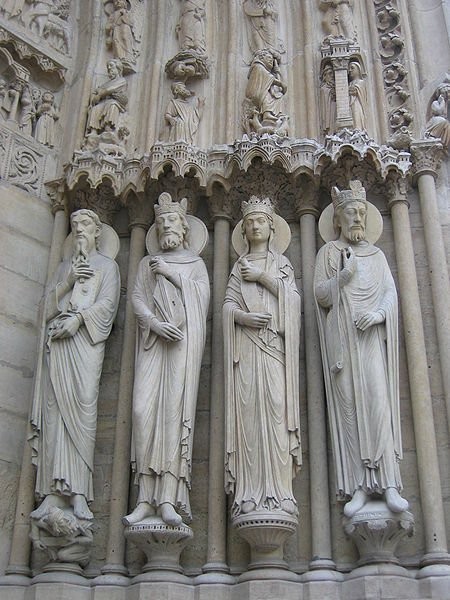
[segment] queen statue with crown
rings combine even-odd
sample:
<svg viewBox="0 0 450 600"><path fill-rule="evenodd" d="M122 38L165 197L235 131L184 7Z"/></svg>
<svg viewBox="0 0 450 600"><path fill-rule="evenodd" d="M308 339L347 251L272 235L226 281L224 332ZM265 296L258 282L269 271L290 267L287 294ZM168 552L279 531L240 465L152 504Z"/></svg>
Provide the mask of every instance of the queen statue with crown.
<svg viewBox="0 0 450 600"><path fill-rule="evenodd" d="M253 196L242 204L243 219L235 228L232 240L239 257L230 275L223 308L225 349L226 430L226 491L234 496L232 511L233 518L246 514L268 511L296 516L298 511L292 488L292 480L301 463L299 411L299 363L300 297L296 287L292 265L282 253L289 245L290 233L288 224L275 213L269 199Z"/></svg>
<svg viewBox="0 0 450 600"><path fill-rule="evenodd" d="M391 272L383 252L373 245L381 234L382 220L379 211L366 200L366 193L360 181L351 181L349 189L340 191L336 186L332 191L333 203L323 212L319 225L320 233L327 243L318 252L315 271L315 293L332 444L335 463L337 493L339 498L346 501L343 514L350 518L356 515L370 499L377 498L384 500L388 508L396 514L407 510L409 504L400 494L402 486L398 462L402 457L399 403L398 337L398 314L396 289Z"/></svg>

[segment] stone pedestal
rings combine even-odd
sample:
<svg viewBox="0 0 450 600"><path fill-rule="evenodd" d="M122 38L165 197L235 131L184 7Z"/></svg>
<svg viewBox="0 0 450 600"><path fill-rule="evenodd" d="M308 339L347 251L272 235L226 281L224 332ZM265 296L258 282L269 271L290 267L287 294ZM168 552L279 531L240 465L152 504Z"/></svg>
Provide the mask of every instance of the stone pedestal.
<svg viewBox="0 0 450 600"><path fill-rule="evenodd" d="M251 551L251 560L247 571L239 577L239 582L249 581L255 579L281 579L295 581L299 580L298 575L288 570L288 566L284 559L284 544L288 537L295 532L298 522L297 517L282 512L256 511L240 515L233 519L232 523L241 537L249 543Z"/></svg>
<svg viewBox="0 0 450 600"><path fill-rule="evenodd" d="M85 586L90 586L90 580L85 577L83 569L78 564L69 562L50 562L45 566L40 574L35 576L31 581L31 584L46 583L52 583L71 584Z"/></svg>
<svg viewBox="0 0 450 600"><path fill-rule="evenodd" d="M343 524L345 532L355 543L359 551L360 557L357 568L351 573L350 577L374 574L406 575L406 570L400 566L395 553L398 544L403 538L412 536L414 532L414 517L408 510L401 513L394 513L389 509L384 501L378 500L371 500L351 518L344 518Z"/></svg>
<svg viewBox="0 0 450 600"><path fill-rule="evenodd" d="M148 560L141 575L134 578L133 583L152 581L182 583L190 583L190 579L184 575L179 561L182 550L193 537L193 532L191 528L184 524L177 526L169 526L158 517L150 517L140 522L125 528L125 537L141 549L145 554Z"/></svg>

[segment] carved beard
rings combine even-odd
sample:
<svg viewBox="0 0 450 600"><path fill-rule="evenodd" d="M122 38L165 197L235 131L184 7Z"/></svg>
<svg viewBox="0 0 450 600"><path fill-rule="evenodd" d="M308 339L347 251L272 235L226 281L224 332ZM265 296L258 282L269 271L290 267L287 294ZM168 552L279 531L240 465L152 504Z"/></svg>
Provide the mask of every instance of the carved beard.
<svg viewBox="0 0 450 600"><path fill-rule="evenodd" d="M357 243L362 241L365 240L365 230L364 226L359 228L355 228L355 229L351 228L348 232L348 238L350 242Z"/></svg>
<svg viewBox="0 0 450 600"><path fill-rule="evenodd" d="M183 242L183 237L180 233L173 231L169 232L164 232L160 235L159 240L160 246L162 250L174 249L180 246Z"/></svg>
<svg viewBox="0 0 450 600"><path fill-rule="evenodd" d="M88 243L86 237L75 238L74 252L73 257L73 263L88 263L89 254L88 249Z"/></svg>

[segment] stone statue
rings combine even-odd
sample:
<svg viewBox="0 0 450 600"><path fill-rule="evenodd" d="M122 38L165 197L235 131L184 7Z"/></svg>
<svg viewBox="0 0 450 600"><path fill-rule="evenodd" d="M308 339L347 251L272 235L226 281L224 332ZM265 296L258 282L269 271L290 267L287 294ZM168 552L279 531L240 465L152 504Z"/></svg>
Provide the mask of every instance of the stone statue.
<svg viewBox="0 0 450 600"><path fill-rule="evenodd" d="M106 34L106 44L112 51L115 58L120 60L124 66L133 65L136 63L136 58L138 54L136 47L137 42L134 25L131 12L128 8L126 0L113 0L113 10L109 16L107 21L105 30Z"/></svg>
<svg viewBox="0 0 450 600"><path fill-rule="evenodd" d="M334 218L329 210L325 215L328 229L322 235L328 242L318 252L315 271L315 293L333 451L335 461L338 498L345 500L344 514L350 518L365 505L371 497L383 496L389 509L394 512L402 512L408 509L408 502L400 496L402 486L398 463L402 455L399 404L398 327L397 295L393 279L383 251L371 244L381 233L382 224L381 217L375 207L366 201L366 193L360 181L351 181L349 190L339 191L336 187L332 190ZM373 235L375 226L379 228L377 234Z"/></svg>
<svg viewBox="0 0 450 600"><path fill-rule="evenodd" d="M276 10L274 0L243 0L243 9L248 18L249 24L249 46L253 54L264 49L269 49L278 52L283 52L284 48L277 36L278 12Z"/></svg>
<svg viewBox="0 0 450 600"><path fill-rule="evenodd" d="M353 4L353 0L320 0L320 9L325 12L322 22L323 28L326 34L332 37L340 37L351 40L356 40L356 32L353 20L353 14L352 10Z"/></svg>
<svg viewBox="0 0 450 600"><path fill-rule="evenodd" d="M171 89L174 97L170 101L166 109L165 118L169 129L168 133L167 140L173 142L183 140L190 144L194 143L196 134L203 111L205 99L194 98L195 94L188 89L184 83L180 82L176 82L172 84Z"/></svg>
<svg viewBox="0 0 450 600"><path fill-rule="evenodd" d="M178 39L180 50L190 50L202 54L206 54L205 21L206 14L205 7L205 0L182 0L182 5L180 18L176 28L176 32Z"/></svg>
<svg viewBox="0 0 450 600"><path fill-rule="evenodd" d="M320 113L321 129L326 135L334 132L336 124L336 96L334 70L331 65L327 64L323 69L322 73L320 89Z"/></svg>
<svg viewBox="0 0 450 600"><path fill-rule="evenodd" d="M348 68L349 76L349 90L350 108L353 121L353 129L366 130L367 128L367 120L368 100L366 83L362 76L361 67L358 61L351 61Z"/></svg>
<svg viewBox="0 0 450 600"><path fill-rule="evenodd" d="M61 262L50 285L46 300L46 337L40 382L36 387L31 420L34 434L32 438L33 460L37 467L36 496L43 503L30 515L38 527L49 528L54 507L64 510L72 507L74 517L82 522L94 519L88 505L93 499L93 466L97 413L97 397L106 341L110 333L119 302L120 280L117 262L97 250L107 237L112 238L118 249L118 237L109 227L106 232L95 212L83 209L72 213L71 220L73 249L70 257Z"/></svg>
<svg viewBox="0 0 450 600"><path fill-rule="evenodd" d="M59 119L59 114L55 107L55 100L54 95L50 92L46 91L42 95L41 101L36 110L36 118L37 118L34 135L35 139L39 142L50 147L54 147L55 143L55 122Z"/></svg>
<svg viewBox="0 0 450 600"><path fill-rule="evenodd" d="M198 255L200 237L206 244L207 234L205 226L196 217L186 216L187 199L173 203L170 194L163 192L155 206L155 226L151 228L147 237L147 247L150 253L140 262L132 299L138 326L138 333L133 400L133 450L136 479L139 489L137 505L134 511L123 519L124 525L132 525L154 515L168 525L176 526L191 519L189 492L191 485L191 464L194 424L200 371L206 333L206 319L210 294L208 276L204 262Z"/></svg>
<svg viewBox="0 0 450 600"><path fill-rule="evenodd" d="M447 94L439 93L438 97L431 103L431 113L432 115L426 125L425 132L425 137L431 137L440 138L444 147L448 147L450 144L450 123L448 119L448 103Z"/></svg>
<svg viewBox="0 0 450 600"><path fill-rule="evenodd" d="M25 2L25 0L2 0L0 7L0 12L3 12L5 14L6 18L10 18L18 16L22 13Z"/></svg>
<svg viewBox="0 0 450 600"><path fill-rule="evenodd" d="M26 25L30 30L41 38L43 38L45 28L48 18L52 11L54 4L53 0L32 0L30 8L24 16L24 21Z"/></svg>
<svg viewBox="0 0 450 600"><path fill-rule="evenodd" d="M288 259L282 253L290 241L289 225L274 212L270 200L252 196L249 201L242 203L243 221L237 226L233 235L233 244L240 257L233 267L228 283L223 309L225 352L226 442L225 476L227 493L235 494L231 513L234 518L256 511L281 511L289 515L297 515L297 506L292 487L292 480L301 463L299 416L299 359L300 297L296 287L293 269Z"/></svg>
<svg viewBox="0 0 450 600"><path fill-rule="evenodd" d="M87 133L95 132L100 133L106 131L117 131L119 124L120 115L125 112L128 102L127 87L127 83L123 75L123 68L120 60L114 59L108 61L107 66L109 81L96 88L91 98L90 108L88 116L87 129Z"/></svg>
<svg viewBox="0 0 450 600"><path fill-rule="evenodd" d="M243 126L247 133L287 135L288 127L288 116L282 112L282 102L287 90L287 86L280 72L280 54L263 48L255 54L250 67L243 106L244 113L243 118Z"/></svg>

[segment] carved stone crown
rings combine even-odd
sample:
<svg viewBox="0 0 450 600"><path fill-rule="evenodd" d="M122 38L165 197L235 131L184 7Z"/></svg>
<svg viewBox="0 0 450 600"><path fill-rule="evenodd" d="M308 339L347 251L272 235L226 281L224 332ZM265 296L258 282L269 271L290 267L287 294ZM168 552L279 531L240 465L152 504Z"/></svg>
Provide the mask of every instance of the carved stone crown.
<svg viewBox="0 0 450 600"><path fill-rule="evenodd" d="M335 186L333 187L331 192L333 204L335 210L340 206L345 203L353 201L358 201L367 204L366 196L366 192L360 180L354 180L349 182L350 189L346 190L340 190Z"/></svg>
<svg viewBox="0 0 450 600"><path fill-rule="evenodd" d="M252 213L264 213L272 216L274 211L273 210L272 202L268 197L264 198L260 198L252 194L248 202L243 200L241 207L243 218Z"/></svg>
<svg viewBox="0 0 450 600"><path fill-rule="evenodd" d="M172 197L168 192L164 192L160 194L158 200L158 204L154 204L155 217L165 213L177 213L181 215L186 216L187 210L187 199L183 198L180 202L172 202Z"/></svg>

